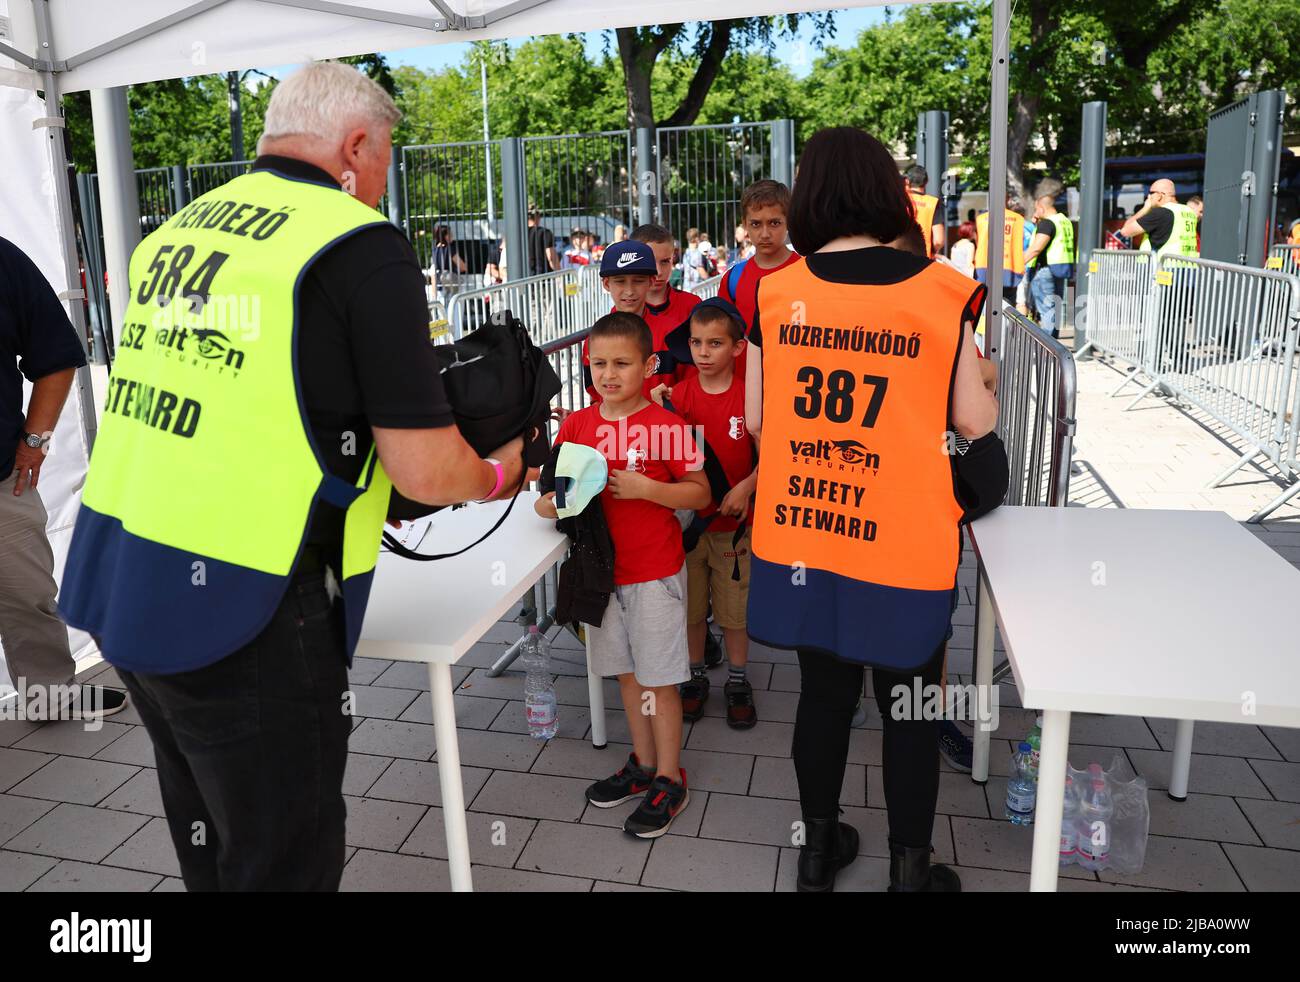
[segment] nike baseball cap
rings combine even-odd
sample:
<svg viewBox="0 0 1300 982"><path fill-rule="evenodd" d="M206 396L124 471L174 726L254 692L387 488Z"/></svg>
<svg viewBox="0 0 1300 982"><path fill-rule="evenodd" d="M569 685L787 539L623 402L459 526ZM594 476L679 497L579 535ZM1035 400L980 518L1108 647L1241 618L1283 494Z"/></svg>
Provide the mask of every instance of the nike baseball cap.
<svg viewBox="0 0 1300 982"><path fill-rule="evenodd" d="M608 465L604 456L596 448L566 441L557 452L554 474L555 482L555 504L558 517L565 518L580 514L605 488L608 475Z"/></svg>
<svg viewBox="0 0 1300 982"><path fill-rule="evenodd" d="M656 276L658 272L656 261L650 247L643 243L629 240L612 244L606 248L602 256L600 270L601 276L638 274Z"/></svg>

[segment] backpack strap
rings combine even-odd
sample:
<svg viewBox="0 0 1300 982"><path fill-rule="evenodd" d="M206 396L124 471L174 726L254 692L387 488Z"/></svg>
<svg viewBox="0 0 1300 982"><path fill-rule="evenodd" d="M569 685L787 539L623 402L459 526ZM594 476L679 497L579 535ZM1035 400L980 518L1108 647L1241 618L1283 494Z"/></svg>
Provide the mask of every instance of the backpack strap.
<svg viewBox="0 0 1300 982"><path fill-rule="evenodd" d="M726 276L725 283L730 302L736 304L737 290L741 276L746 265L751 260L745 259L731 267Z"/></svg>

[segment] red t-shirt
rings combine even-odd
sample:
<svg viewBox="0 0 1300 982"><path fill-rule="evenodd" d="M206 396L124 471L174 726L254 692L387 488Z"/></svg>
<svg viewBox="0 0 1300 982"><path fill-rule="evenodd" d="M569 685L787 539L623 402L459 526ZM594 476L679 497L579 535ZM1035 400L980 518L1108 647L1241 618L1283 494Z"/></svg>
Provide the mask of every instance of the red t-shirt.
<svg viewBox="0 0 1300 982"><path fill-rule="evenodd" d="M653 351L664 371L657 371L648 378L643 385L643 394L648 399L654 387L662 383L672 385L676 381L695 373L694 365L678 365L668 352L665 337L688 319L693 308L700 303L700 297L692 293L675 289L670 285L665 303L658 306L647 305L641 315L651 330ZM589 397L593 403L601 402L602 398L594 386L590 371L588 343L584 338L582 353L584 380Z"/></svg>
<svg viewBox="0 0 1300 982"><path fill-rule="evenodd" d="M754 471L754 448L753 441L745 426L745 387L743 378L737 373L725 393L708 393L701 387L698 373L673 387L671 401L678 415L693 427L702 427L705 440L716 454L730 485L734 486ZM738 520L728 516L718 516L708 527L708 532L731 532L738 527ZM720 502L715 501L698 513L705 517L716 511Z"/></svg>
<svg viewBox="0 0 1300 982"><path fill-rule="evenodd" d="M572 442L593 447L605 456L610 471L633 469L652 479L670 484L680 480L700 462L689 430L678 417L652 402L646 407L619 421L605 420L598 405L587 407L568 416L561 425L555 445ZM684 561L681 526L673 510L645 499L616 499L608 487L599 496L614 548L614 581L619 586L671 577L681 569ZM630 469L628 456L635 458Z"/></svg>
<svg viewBox="0 0 1300 982"><path fill-rule="evenodd" d="M791 252L788 258L777 267L763 268L758 265L755 256L745 260L736 285L736 297L732 296L729 288L729 277L724 277L719 286L719 296L734 304L740 312L746 326L746 335L752 328L757 307L757 293L759 282L763 277L795 263L801 258L797 253ZM743 351L737 361L735 370L741 379L745 378L747 352Z"/></svg>

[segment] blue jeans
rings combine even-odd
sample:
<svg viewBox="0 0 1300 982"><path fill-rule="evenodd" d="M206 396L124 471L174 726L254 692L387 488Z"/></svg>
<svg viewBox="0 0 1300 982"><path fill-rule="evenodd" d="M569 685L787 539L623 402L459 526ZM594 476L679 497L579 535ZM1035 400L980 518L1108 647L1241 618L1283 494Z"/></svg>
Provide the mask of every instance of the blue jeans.
<svg viewBox="0 0 1300 982"><path fill-rule="evenodd" d="M1034 271L1030 286L1031 295L1039 315L1041 328L1055 338L1059 335L1060 313L1065 292L1066 279L1054 276L1049 266L1041 266Z"/></svg>

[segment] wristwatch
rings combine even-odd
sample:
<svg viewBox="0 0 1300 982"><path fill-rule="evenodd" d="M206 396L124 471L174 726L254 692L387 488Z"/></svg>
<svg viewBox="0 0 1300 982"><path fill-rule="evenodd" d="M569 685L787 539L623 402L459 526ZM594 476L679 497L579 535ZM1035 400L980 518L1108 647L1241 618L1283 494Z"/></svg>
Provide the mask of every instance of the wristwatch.
<svg viewBox="0 0 1300 982"><path fill-rule="evenodd" d="M50 436L43 437L39 435L23 431L21 434L21 439L29 448L36 449L43 449L50 441Z"/></svg>

